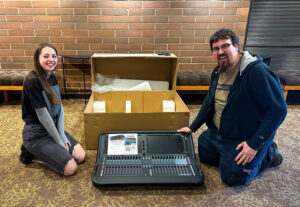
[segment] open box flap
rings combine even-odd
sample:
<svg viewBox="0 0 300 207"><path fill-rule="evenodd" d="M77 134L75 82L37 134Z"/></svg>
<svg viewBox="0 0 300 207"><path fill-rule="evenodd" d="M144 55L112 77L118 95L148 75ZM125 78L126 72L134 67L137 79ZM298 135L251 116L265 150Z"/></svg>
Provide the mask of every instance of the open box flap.
<svg viewBox="0 0 300 207"><path fill-rule="evenodd" d="M110 77L117 77L121 79L149 80L158 81L169 81L169 90L175 90L176 86L177 74L178 69L177 66L177 58L174 54L170 54L169 56L153 54L105 54L95 53L91 58L91 63L92 85L94 85L95 81L95 74L98 73Z"/></svg>

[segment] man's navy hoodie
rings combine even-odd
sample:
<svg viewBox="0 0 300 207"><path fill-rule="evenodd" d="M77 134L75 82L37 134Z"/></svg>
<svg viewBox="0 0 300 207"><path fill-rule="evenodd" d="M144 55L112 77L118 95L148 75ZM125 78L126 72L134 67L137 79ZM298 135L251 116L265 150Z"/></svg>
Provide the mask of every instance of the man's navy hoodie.
<svg viewBox="0 0 300 207"><path fill-rule="evenodd" d="M227 103L221 115L219 133L226 139L233 139L247 142L247 143L252 149L257 150L262 144L270 139L273 139L277 129L287 115L287 107L281 88L279 79L272 69L263 62L261 57L245 51L242 58L241 63L240 70L231 88L228 96ZM219 77L218 66L212 71L210 87L197 116L189 128L194 132L205 123L210 128L216 128L213 121L214 109L214 100L215 92Z"/></svg>

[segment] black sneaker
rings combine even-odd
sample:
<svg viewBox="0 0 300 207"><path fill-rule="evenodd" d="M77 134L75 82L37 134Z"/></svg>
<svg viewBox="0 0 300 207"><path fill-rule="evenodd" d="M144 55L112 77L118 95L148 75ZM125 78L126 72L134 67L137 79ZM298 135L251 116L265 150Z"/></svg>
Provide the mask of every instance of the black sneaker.
<svg viewBox="0 0 300 207"><path fill-rule="evenodd" d="M19 158L20 162L24 164L24 165L28 165L28 164L32 163L33 158L34 160L34 155L27 150L23 144L21 146L21 153Z"/></svg>
<svg viewBox="0 0 300 207"><path fill-rule="evenodd" d="M270 163L269 168L276 167L278 166L282 163L283 159L282 155L278 150L277 144L273 141L270 147L271 148L273 148L274 152L273 158L271 164Z"/></svg>

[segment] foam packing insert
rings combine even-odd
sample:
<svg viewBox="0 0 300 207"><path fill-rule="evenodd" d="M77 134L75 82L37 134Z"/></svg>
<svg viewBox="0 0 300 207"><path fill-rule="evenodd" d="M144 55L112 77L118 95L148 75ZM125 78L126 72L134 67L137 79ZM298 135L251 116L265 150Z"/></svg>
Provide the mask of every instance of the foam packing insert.
<svg viewBox="0 0 300 207"><path fill-rule="evenodd" d="M93 112L102 113L106 112L106 106L105 101L94 101L93 106Z"/></svg>
<svg viewBox="0 0 300 207"><path fill-rule="evenodd" d="M163 100L163 112L175 112L175 102L172 100Z"/></svg>

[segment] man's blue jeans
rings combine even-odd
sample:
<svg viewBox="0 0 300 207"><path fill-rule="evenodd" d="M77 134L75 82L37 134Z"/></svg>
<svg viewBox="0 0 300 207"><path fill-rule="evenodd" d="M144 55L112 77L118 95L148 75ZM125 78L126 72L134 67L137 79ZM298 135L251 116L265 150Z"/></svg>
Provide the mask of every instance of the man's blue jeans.
<svg viewBox="0 0 300 207"><path fill-rule="evenodd" d="M257 175L267 168L270 164L272 160L274 152L270 146L274 137L275 133L272 136L267 142L262 144L253 160L245 165L237 165L237 162L235 160L236 156L240 153L242 149L236 150L237 145L241 143L243 140L230 139L222 137L220 133L215 129L209 128L201 134L198 139L198 150L199 156L201 161L208 164L219 166L222 181L229 186L234 186L247 184Z"/></svg>

